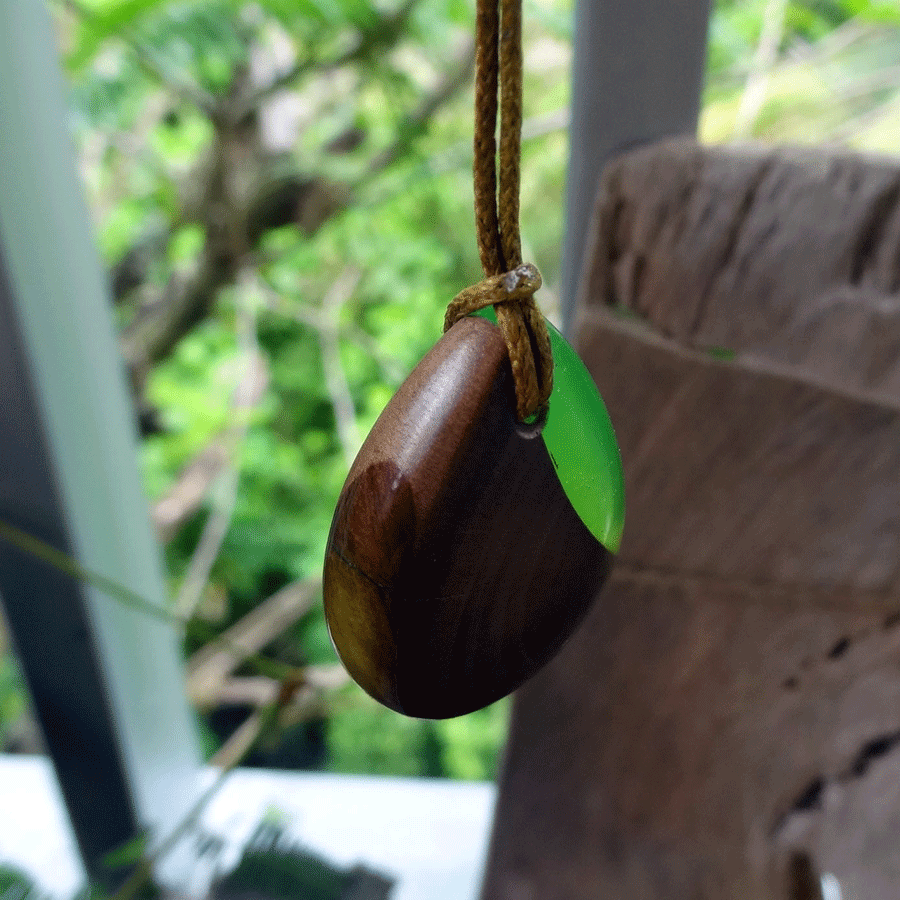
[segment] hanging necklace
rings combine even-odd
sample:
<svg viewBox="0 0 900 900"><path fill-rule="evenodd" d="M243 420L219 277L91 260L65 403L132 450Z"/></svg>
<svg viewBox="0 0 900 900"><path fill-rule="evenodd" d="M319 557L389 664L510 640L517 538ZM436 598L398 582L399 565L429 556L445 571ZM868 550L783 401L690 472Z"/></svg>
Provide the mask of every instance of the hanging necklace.
<svg viewBox="0 0 900 900"><path fill-rule="evenodd" d="M623 477L615 435L592 379L572 348L542 317L533 298L542 281L536 267L522 262L518 220L522 95L521 0L486 0L477 0L474 178L476 231L485 280L461 292L448 306L442 338L418 365L386 407L359 452L338 501L327 546L324 570L324 611L334 646L352 677L374 698L405 715L445 719L478 709L513 691L547 662L580 623L606 577L621 536L624 517ZM495 136L499 90L500 123L499 178Z"/></svg>

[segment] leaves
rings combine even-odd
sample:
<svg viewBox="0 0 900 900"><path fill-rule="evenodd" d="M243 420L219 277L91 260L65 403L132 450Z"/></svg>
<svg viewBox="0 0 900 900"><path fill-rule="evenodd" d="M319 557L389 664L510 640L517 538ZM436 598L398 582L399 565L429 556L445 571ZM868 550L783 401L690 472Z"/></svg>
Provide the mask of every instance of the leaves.
<svg viewBox="0 0 900 900"><path fill-rule="evenodd" d="M348 266L360 274L358 285L336 314L337 354L361 434L371 426L398 383L438 337L444 304L479 275L471 214L471 127L469 86L420 121L410 116L452 67L458 47L472 32L473 0L420 0L414 3L347 0L90 0L79 14L64 19L73 113L104 257L128 270L115 314L123 327L144 321L161 308L198 295L205 304L182 312L183 333L147 372L131 371L159 429L141 445L146 488L159 499L197 455L229 424L242 352L238 323L250 308L271 382L251 415L237 464L238 490L233 516L211 573L210 591L225 599L227 625L282 585L317 573L335 499L346 474L334 406L323 376L323 299ZM891 86L859 94L868 77L897 63L896 4L882 0L835 0L827 3L789 2L784 35L755 133L773 138L820 135L891 101ZM384 772L439 771L459 777L490 777L505 719L500 714L422 729L362 709L365 702L350 689L332 716L331 744L338 767L373 766ZM562 232L567 150L565 131L555 130L524 143L522 234L550 289L542 300L552 310ZM705 134L729 137L760 32L764 0L719 0L711 23ZM566 0L532 0L527 5L526 118L558 113L569 105L568 64L572 4ZM303 661L334 659L320 613L310 613L277 647ZM165 550L173 585L181 582L212 501L205 499ZM883 116L859 124L867 140L892 141L895 108L885 105ZM255 195L269 203L250 241L240 230ZM387 169L375 167L379 152L400 147ZM863 36L838 47L843 34Z"/></svg>
<svg viewBox="0 0 900 900"><path fill-rule="evenodd" d="M78 71L96 54L106 41L115 36L138 25L145 14L160 10L175 0L120 0L114 3L107 0L100 0L100 2L78 4L76 8L82 16L82 22L76 45L66 60L73 71Z"/></svg>
<svg viewBox="0 0 900 900"><path fill-rule="evenodd" d="M27 710L26 698L20 672L11 656L5 654L0 660L0 745L5 746L16 726L21 721Z"/></svg>
<svg viewBox="0 0 900 900"><path fill-rule="evenodd" d="M356 694L351 702L348 690L347 702L336 704L327 724L331 749L330 769L337 772L387 772L409 776L430 776L441 775L463 780L492 780L497 772L499 755L506 729L509 705L505 700L472 714L451 720L427 721L399 717L367 696Z"/></svg>
<svg viewBox="0 0 900 900"><path fill-rule="evenodd" d="M140 834L106 854L103 859L103 865L108 869L112 870L135 866L143 858L148 847L149 838L148 834Z"/></svg>

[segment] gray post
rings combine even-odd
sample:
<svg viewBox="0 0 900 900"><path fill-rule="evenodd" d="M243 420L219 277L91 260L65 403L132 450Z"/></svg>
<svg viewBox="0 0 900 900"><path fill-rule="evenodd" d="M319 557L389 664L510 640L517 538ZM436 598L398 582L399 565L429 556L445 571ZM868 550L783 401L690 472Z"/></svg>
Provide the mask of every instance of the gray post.
<svg viewBox="0 0 900 900"><path fill-rule="evenodd" d="M705 63L709 0L578 0L576 7L570 152L567 192L567 227L564 242L561 278L563 321L567 329L570 324L583 262L583 252L599 178L606 161L616 153L642 143L696 131Z"/></svg>
<svg viewBox="0 0 900 900"><path fill-rule="evenodd" d="M60 71L48 12L40 0L0 0L0 289L0 519L32 533L155 603L164 603L164 583L138 475L132 413L111 320L107 292L75 171ZM14 641L89 874L103 878L102 855L141 829L160 836L173 826L195 798L199 764L192 718L185 697L177 635L171 626L124 607L97 591L75 582L0 540L0 591ZM163 880L178 883L177 861L162 872Z"/></svg>

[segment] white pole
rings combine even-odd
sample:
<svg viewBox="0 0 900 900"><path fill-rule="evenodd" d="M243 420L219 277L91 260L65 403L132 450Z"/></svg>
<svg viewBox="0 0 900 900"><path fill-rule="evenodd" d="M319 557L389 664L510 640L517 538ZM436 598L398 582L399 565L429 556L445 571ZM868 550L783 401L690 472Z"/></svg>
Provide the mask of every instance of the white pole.
<svg viewBox="0 0 900 900"><path fill-rule="evenodd" d="M704 75L710 0L577 0L574 33L573 79L566 223L561 276L561 286L564 326L570 327L583 261L583 254L600 175L608 159L617 153L664 137L695 134Z"/></svg>
<svg viewBox="0 0 900 900"><path fill-rule="evenodd" d="M40 0L0 0L0 280L6 308L0 310L0 356L6 355L6 384L0 383L0 519L58 537L84 566L119 582L156 604L164 604L164 582L137 469L133 415L110 313L110 303L75 168L64 99L65 92L48 11ZM109 760L111 785L117 760L125 777L112 789L126 792L121 804L132 809L136 825L162 837L197 797L199 762L194 725L185 697L178 635L174 629L80 584L65 589L57 576L0 546L0 587L23 666L32 685L39 719L57 740L48 740L67 801L78 795L80 774L90 783L105 774L88 771L91 741ZM105 810L97 807L94 825L81 811L74 825L81 847L95 849ZM178 883L178 862L173 862L161 877ZM31 623L43 620L47 641L31 633ZM25 433L35 434L32 454L22 443ZM53 746L67 732L70 746ZM97 683L90 681L91 664L96 661ZM110 733L116 746L112 752L104 736ZM90 872L99 860L85 859ZM56 625L71 620L70 632Z"/></svg>

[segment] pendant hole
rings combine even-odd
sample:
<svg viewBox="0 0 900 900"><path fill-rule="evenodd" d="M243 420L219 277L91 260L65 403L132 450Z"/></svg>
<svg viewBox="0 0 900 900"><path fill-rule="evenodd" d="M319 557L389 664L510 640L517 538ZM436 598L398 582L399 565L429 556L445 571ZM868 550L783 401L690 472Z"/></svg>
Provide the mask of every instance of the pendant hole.
<svg viewBox="0 0 900 900"><path fill-rule="evenodd" d="M535 414L523 421L517 423L517 433L522 437L526 439L532 439L540 436L547 422L549 405L545 403Z"/></svg>

